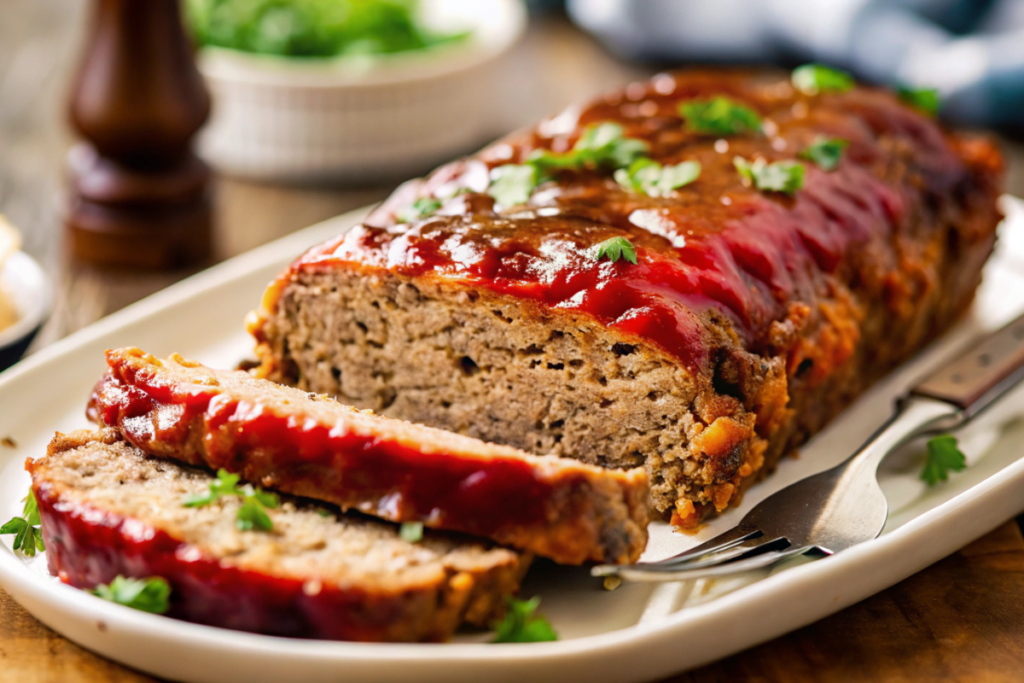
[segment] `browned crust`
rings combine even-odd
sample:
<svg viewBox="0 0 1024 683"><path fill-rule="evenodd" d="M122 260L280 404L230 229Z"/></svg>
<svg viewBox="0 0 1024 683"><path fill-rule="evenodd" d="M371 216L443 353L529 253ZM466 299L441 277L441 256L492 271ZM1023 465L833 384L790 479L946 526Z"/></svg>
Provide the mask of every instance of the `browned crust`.
<svg viewBox="0 0 1024 683"><path fill-rule="evenodd" d="M26 462L39 504L50 572L66 583L85 589L109 581L118 574L137 577L164 576L173 586L171 616L212 625L278 635L349 640L393 642L444 641L464 622L485 627L504 610L504 596L516 593L530 559L504 550L510 560L475 569L454 567L434 582L409 583L395 591L370 582L345 582L344 587L311 575L304 581L233 566L207 549L200 548L203 558L197 560L191 547L158 521L135 518L91 501L87 491L77 490L60 481L58 456L81 449L106 448L111 458L146 458L142 453L123 442L115 430L80 430L67 435L58 433L50 444L46 457ZM205 604L212 599L219 608L212 611ZM308 590L311 581L319 587L315 595ZM290 592L296 594L293 602L281 598Z"/></svg>
<svg viewBox="0 0 1024 683"><path fill-rule="evenodd" d="M500 543L571 565L589 561L620 563L638 560L647 542L647 474L640 468L621 472L585 465L575 460L544 457L350 409L326 397L312 395L252 377L243 372L214 370L176 356L164 361L130 348L107 352L110 371L96 387L90 409L95 419L118 429L127 440L148 454L215 469L223 468L281 491L329 502L395 521L423 521L429 526L489 537ZM379 476L388 443L418 450L420 458L403 460L402 470L383 491L367 477ZM500 500L516 501L509 505L493 505L472 495L465 485L449 486L449 468L456 467L454 480L467 482L482 476L495 480L514 473L516 478L496 482ZM309 451L311 423L317 423L331 436L322 457ZM523 510L543 508L542 518L524 516ZM129 392L143 392L145 400L127 400ZM395 491L401 492L403 504L395 505ZM259 433L273 434L273 439L259 440ZM202 386L202 399L191 392ZM426 500L417 510L413 501ZM160 389L159 398L148 386Z"/></svg>
<svg viewBox="0 0 1024 683"><path fill-rule="evenodd" d="M695 525L710 512L737 502L746 486L769 473L782 455L808 440L869 386L951 326L969 306L994 243L1003 168L998 150L987 140L943 132L931 122L917 121L930 140L919 149L906 131L890 130L877 93L855 91L846 96L847 113L872 128L880 157L868 170L904 201L898 221L878 220L873 233L842 252L834 269L814 268L815 289L785 301L785 311L754 339L711 310L702 312L709 361L682 381L694 390L679 397L680 405L689 397L692 427L676 437L687 452L665 462L653 448L636 457L608 457L593 440L575 454L543 440L542 432L558 432L547 421L528 437L505 423L468 422L453 411L436 411L403 403L401 386L396 400L382 391L353 403L378 408L381 398L394 401L388 413L542 452L556 452L617 467L645 462L651 476L654 506L684 528ZM364 264L334 260L300 260L267 289L261 310L249 320L265 376L325 393L343 393L347 389L320 371L337 345L361 349L370 364L387 360L376 348L380 341L335 325L322 339L298 329L314 298L326 299L333 288L372 292L381 307L398 300L378 292L409 286L418 291L424 310L438 300L451 304L453 324L464 318L458 309L496 307L517 324L560 331L581 330L602 341L609 364L616 345L627 344L651 364L674 362L652 343L616 332L562 310L552 310L512 296L481 293L475 285L450 281L440 286L438 274L429 272L409 278L383 269L372 254ZM586 198L550 204L571 215L582 215L598 224L624 200L597 180L574 177L559 189ZM392 234L403 230L389 221L394 210L429 192L433 177L400 190L372 216ZM484 239L494 218L484 195L467 198L459 230L479 230ZM534 128L500 143L522 156L551 142ZM536 216L545 199L514 210L529 216L532 245L544 229ZM603 118L623 99L612 95L591 105L591 121ZM470 162L457 162L436 172L454 175L463 163L494 162L497 144ZM342 302L338 314L352 314L365 328L373 316ZM931 144L947 155L942 168L926 159ZM491 417L503 407L495 402L473 406L480 415ZM659 494L660 480L677 483L677 495ZM446 216L433 220L445 236ZM576 233L552 220L550 229ZM705 88L708 74L699 74L697 79ZM700 198L714 204L718 197L712 194ZM501 215L501 221L517 220L515 215ZM763 138L745 145L767 145ZM653 236L630 234L646 242ZM320 257L332 251L313 250Z"/></svg>

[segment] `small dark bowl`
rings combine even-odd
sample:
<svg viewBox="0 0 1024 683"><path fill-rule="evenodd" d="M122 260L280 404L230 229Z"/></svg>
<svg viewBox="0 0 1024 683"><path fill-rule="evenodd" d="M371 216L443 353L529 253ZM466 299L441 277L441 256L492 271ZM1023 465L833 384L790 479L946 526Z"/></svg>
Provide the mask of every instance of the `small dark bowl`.
<svg viewBox="0 0 1024 683"><path fill-rule="evenodd" d="M17 252L8 258L0 274L0 290L9 297L19 315L19 319L12 325L0 331L0 372L16 363L21 358L51 312L52 298L50 283L38 263L25 253Z"/></svg>

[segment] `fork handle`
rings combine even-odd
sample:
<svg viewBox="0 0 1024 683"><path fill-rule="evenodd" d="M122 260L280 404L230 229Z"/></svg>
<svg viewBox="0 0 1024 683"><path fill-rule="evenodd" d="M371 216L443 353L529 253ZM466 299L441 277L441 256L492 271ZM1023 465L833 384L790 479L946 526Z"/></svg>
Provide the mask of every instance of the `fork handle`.
<svg viewBox="0 0 1024 683"><path fill-rule="evenodd" d="M912 438L951 430L959 427L996 401L1024 378L1024 314L1003 327L973 342L959 354L943 364L941 368L928 376L911 389L898 401L896 413L872 435L861 449L836 469L859 469L863 466L871 467L873 472L888 453Z"/></svg>
<svg viewBox="0 0 1024 683"><path fill-rule="evenodd" d="M846 460L834 468L834 471L859 471L867 467L874 474L882 461L897 448L911 440L920 436L948 431L960 425L963 420L963 411L954 404L925 396L911 395L898 403L898 409L880 428L876 430L858 450ZM870 480L875 481L873 475Z"/></svg>
<svg viewBox="0 0 1024 683"><path fill-rule="evenodd" d="M909 392L911 396L927 397L951 403L962 410L964 419L969 419L990 405L1024 378L1024 314L999 330L971 343L968 348L922 381Z"/></svg>

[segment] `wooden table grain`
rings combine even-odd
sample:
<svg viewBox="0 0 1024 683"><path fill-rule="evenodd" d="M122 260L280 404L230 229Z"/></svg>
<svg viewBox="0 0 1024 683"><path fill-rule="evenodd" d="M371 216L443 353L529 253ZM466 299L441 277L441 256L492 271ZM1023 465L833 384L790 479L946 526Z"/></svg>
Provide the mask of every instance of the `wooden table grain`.
<svg viewBox="0 0 1024 683"><path fill-rule="evenodd" d="M1024 681L1024 539L1016 522L1009 521L990 534L892 588L817 623L711 665L671 678L672 683L732 681ZM55 313L32 348L37 349L186 276L192 271L165 273L111 273L72 263L67 256L60 220L64 153L70 140L63 123L63 95L81 31L83 0L4 0L0 5L0 209L25 231L26 250L42 261L58 290ZM529 122L568 103L646 74L645 68L618 62L558 17L536 20L508 69L509 88L517 88L517 105L496 128L507 129ZM307 225L384 198L392 186L333 188L288 187L217 178L216 260L228 258ZM0 680L4 683L131 683L154 680L85 651L42 625L0 591ZM1017 145L1007 145L1011 161L1009 187L1014 194L1024 194L1024 154Z"/></svg>

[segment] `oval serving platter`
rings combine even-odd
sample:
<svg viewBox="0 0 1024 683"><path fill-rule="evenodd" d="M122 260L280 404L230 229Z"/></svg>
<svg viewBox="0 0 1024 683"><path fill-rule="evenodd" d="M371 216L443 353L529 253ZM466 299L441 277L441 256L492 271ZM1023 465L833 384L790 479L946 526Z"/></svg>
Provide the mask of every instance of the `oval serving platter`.
<svg viewBox="0 0 1024 683"><path fill-rule="evenodd" d="M541 595L542 609L562 638L554 643L489 645L487 633L468 633L447 644L360 644L275 638L202 626L130 610L66 586L47 574L45 554L29 559L13 552L9 535L0 539L0 586L42 622L84 647L129 666L168 679L201 683L227 680L312 682L415 681L444 683L597 680L622 683L650 680L709 662L813 622L888 587L962 547L1024 509L1023 425L1013 419L1024 412L1024 390L1019 390L960 437L970 467L931 490L919 481L920 445L913 445L889 459L879 473L892 510L882 537L824 560L803 560L719 582L706 581L660 584L626 584L609 592L584 569L535 564L523 587L524 596ZM38 352L0 376L0 437L10 437L16 446L0 448L0 521L18 513L28 487L24 458L42 454L53 433L85 426L84 407L89 391L104 369L103 350L133 344L161 356L175 351L213 366L230 367L253 354L251 341L243 331L242 318L257 302L268 280L306 248L352 227L366 214L361 210L332 219L226 262L145 299ZM841 461L889 415L893 398L926 369L982 331L997 328L1024 309L1024 202L1006 197L1000 243L971 314L934 345L869 392L801 450L798 458L786 458L772 477L751 489L741 505L691 535L675 534L666 524L654 523L645 559L658 559L681 551L734 525L754 504L785 485Z"/></svg>

